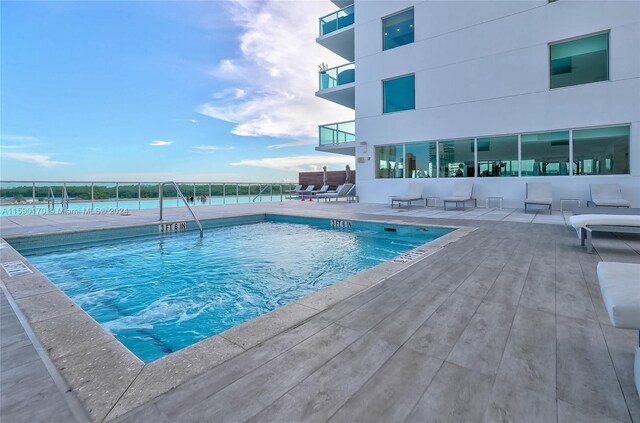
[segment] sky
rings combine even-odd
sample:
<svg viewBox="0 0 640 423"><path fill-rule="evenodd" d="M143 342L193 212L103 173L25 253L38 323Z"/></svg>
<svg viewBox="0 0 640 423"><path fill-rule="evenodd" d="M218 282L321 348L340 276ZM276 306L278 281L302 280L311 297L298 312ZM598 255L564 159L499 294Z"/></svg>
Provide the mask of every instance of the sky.
<svg viewBox="0 0 640 423"><path fill-rule="evenodd" d="M1 1L0 8L0 175L3 181L129 181L268 182L296 181L298 171L319 170L325 165L331 170L343 170L346 164L353 166L353 157L316 152L318 125L354 119L354 111L316 97L318 64L325 62L331 67L347 62L314 42L318 34L318 18L338 9L330 0L122 1Z"/></svg>

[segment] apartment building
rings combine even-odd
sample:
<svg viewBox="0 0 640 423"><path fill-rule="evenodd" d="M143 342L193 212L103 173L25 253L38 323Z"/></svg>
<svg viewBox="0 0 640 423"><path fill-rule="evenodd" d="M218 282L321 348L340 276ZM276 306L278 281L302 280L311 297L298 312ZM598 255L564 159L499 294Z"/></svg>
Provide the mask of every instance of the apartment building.
<svg viewBox="0 0 640 423"><path fill-rule="evenodd" d="M456 181L471 180L478 203L483 206L488 197L502 197L504 207L523 207L526 181L547 181L553 184L554 209L560 209L560 199L576 199L584 206L590 197L589 186L594 183L617 183L633 207L640 207L640 1L399 1L333 0L337 11L319 19L319 36L316 41L344 58L344 64L320 71L318 96L355 110L355 121L331 123L319 122L319 144L316 150L356 156L358 194L363 202L388 203L390 195L402 194L413 180L423 181L425 196L440 197L450 195Z"/></svg>

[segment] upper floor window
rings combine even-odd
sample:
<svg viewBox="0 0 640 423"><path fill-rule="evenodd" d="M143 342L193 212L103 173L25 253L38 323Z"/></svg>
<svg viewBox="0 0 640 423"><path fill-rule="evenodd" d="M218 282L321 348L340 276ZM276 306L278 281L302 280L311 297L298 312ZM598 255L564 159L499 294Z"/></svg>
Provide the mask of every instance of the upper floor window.
<svg viewBox="0 0 640 423"><path fill-rule="evenodd" d="M569 41L555 43L550 45L550 88L556 88L609 80L609 33L602 33Z"/></svg>
<svg viewBox="0 0 640 423"><path fill-rule="evenodd" d="M415 109L415 75L411 75L395 78L383 81L383 113L387 113L406 110Z"/></svg>
<svg viewBox="0 0 640 423"><path fill-rule="evenodd" d="M414 42L414 11L412 7L411 9L398 13L383 19L383 50L387 50L390 49Z"/></svg>

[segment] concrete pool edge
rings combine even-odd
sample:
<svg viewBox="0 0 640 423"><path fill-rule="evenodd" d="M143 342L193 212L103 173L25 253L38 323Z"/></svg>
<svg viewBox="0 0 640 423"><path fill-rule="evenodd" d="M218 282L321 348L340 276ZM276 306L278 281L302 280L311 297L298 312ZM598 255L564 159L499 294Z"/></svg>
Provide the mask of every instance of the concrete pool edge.
<svg viewBox="0 0 640 423"><path fill-rule="evenodd" d="M366 218L358 218L351 220L374 223L453 228L452 232L414 249L421 253L414 258L405 262L387 261L247 322L148 364L143 363L80 308L74 305L60 290L8 244L1 250L4 263L8 254L10 260L23 260L34 274L7 277L2 273L2 281L21 309L26 308L29 323L49 354L55 356L54 363L94 421L112 420L172 389L262 343L275 335L289 331L340 302L373 287L477 229L470 227L427 224ZM286 213L259 213L255 215L279 214L290 215ZM71 347L67 345L72 338L75 345ZM36 283L35 290L29 280Z"/></svg>

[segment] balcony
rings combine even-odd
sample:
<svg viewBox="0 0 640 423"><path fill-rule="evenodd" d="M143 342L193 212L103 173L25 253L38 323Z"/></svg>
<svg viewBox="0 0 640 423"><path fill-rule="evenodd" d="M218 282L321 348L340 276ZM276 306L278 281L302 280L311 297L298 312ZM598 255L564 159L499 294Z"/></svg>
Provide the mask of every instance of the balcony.
<svg viewBox="0 0 640 423"><path fill-rule="evenodd" d="M352 4L335 12L320 18L319 21L319 36L316 40L319 44L332 51L349 61L354 61L354 5Z"/></svg>
<svg viewBox="0 0 640 423"><path fill-rule="evenodd" d="M331 0L335 5L341 8L343 8L348 6L354 4L354 1L352 0Z"/></svg>
<svg viewBox="0 0 640 423"><path fill-rule="evenodd" d="M315 95L319 97L353 109L355 108L355 65L352 63L347 64L325 70L319 72L319 90Z"/></svg>
<svg viewBox="0 0 640 423"><path fill-rule="evenodd" d="M316 151L320 151L355 156L355 121L344 121L346 122L341 122L323 125L319 126L319 144L316 148Z"/></svg>

